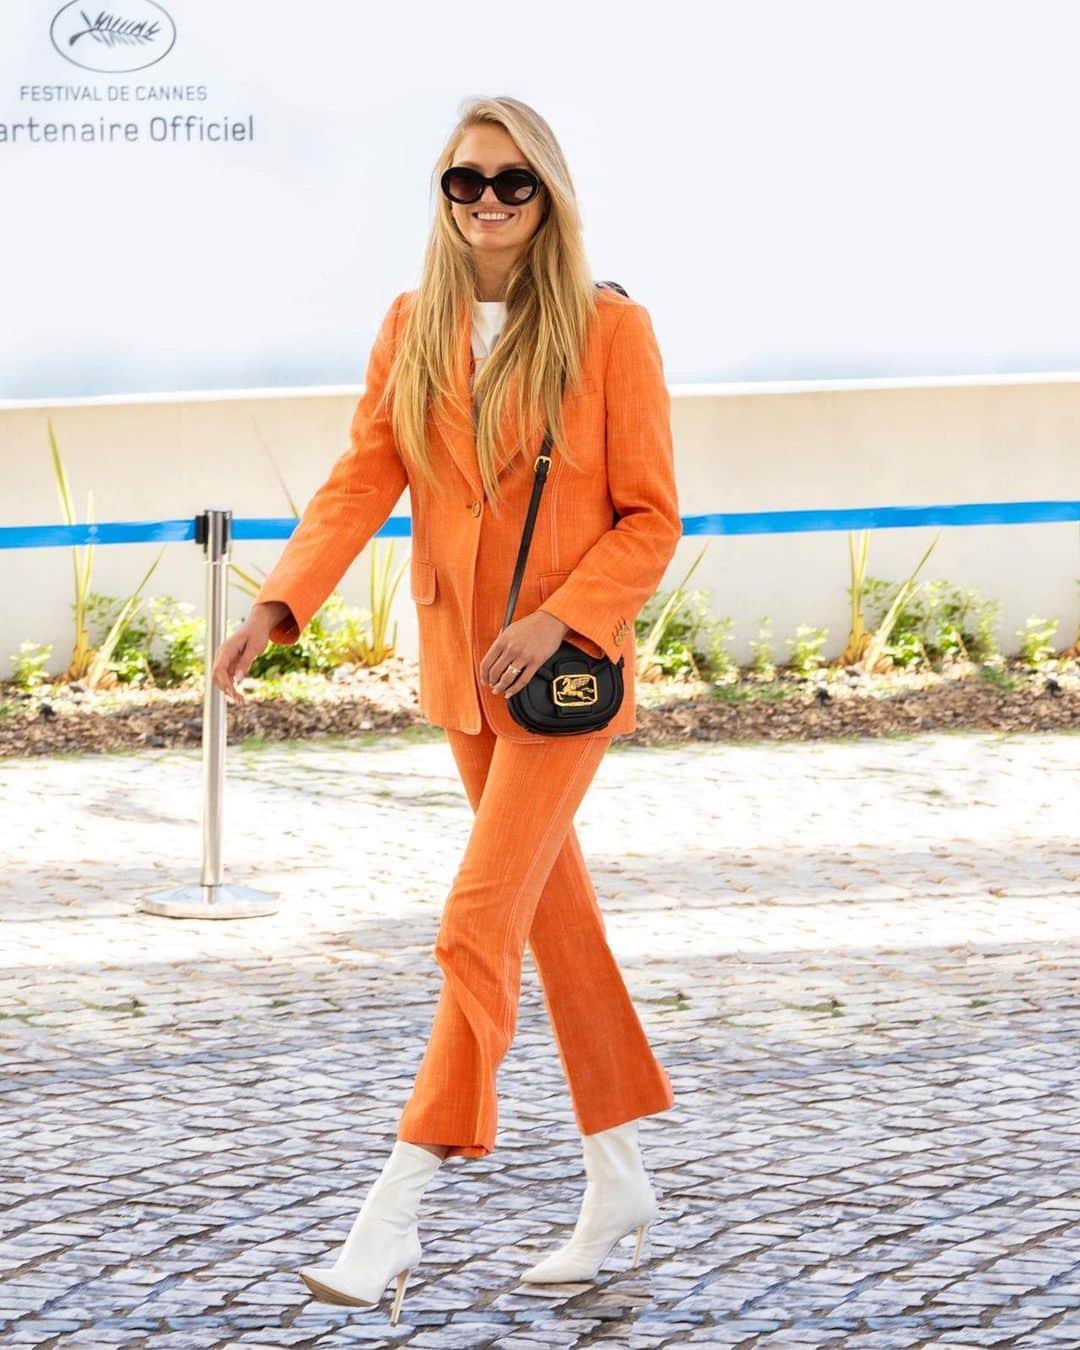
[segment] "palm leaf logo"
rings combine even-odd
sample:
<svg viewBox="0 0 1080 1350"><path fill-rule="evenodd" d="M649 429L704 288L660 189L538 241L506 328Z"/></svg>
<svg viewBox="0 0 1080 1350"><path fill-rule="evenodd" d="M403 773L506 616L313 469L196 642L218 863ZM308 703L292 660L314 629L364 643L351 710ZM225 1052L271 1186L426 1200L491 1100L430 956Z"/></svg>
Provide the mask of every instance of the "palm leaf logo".
<svg viewBox="0 0 1080 1350"><path fill-rule="evenodd" d="M160 26L156 21L134 21L124 20L106 11L100 11L95 19L91 20L84 9L79 11L87 28L72 34L67 43L72 47L81 37L90 36L94 41L111 48L118 45L138 45L152 42L159 36Z"/></svg>

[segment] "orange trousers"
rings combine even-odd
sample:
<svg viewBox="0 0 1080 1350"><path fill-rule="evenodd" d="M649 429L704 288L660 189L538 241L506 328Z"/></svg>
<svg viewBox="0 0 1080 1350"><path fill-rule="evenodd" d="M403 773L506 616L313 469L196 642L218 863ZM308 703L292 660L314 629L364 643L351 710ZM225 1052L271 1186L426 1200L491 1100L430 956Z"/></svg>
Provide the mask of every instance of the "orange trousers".
<svg viewBox="0 0 1080 1350"><path fill-rule="evenodd" d="M449 1145L448 1156L482 1157L494 1150L497 1123L497 1072L515 1034L525 943L532 952L580 1132L588 1134L670 1108L674 1100L671 1082L650 1047L606 937L603 918L571 820L611 741L611 737L539 736L527 744L498 737L483 718L481 733L445 732L475 817L467 846L444 907L433 952L444 976L428 1043L398 1125L397 1138L416 1143Z"/></svg>

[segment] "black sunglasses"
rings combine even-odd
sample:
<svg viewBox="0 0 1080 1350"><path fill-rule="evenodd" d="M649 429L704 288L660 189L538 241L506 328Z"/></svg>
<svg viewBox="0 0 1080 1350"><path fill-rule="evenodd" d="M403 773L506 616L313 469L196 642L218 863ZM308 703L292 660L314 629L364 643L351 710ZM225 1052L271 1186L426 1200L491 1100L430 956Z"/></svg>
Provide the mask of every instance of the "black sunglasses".
<svg viewBox="0 0 1080 1350"><path fill-rule="evenodd" d="M541 186L540 179L529 170L518 168L506 169L492 177L486 177L474 169L462 166L448 168L441 177L441 189L448 199L459 204L472 204L480 199L487 185L491 185L499 202L514 206L524 205L535 197Z"/></svg>

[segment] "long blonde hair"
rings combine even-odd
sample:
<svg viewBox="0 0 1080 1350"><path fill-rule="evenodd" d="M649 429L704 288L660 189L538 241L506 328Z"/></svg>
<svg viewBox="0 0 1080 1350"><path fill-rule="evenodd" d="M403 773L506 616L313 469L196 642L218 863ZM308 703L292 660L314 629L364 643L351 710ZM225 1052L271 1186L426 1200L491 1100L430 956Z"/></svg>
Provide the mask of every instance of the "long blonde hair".
<svg viewBox="0 0 1080 1350"><path fill-rule="evenodd" d="M473 249L460 232L439 183L466 129L481 122L504 127L547 190L546 215L508 277L506 322L491 354L477 373L472 393L476 409L476 448L484 490L490 503L502 500L495 471L497 440L511 389L516 385L513 412L516 456L540 429L534 419L541 416L550 427L557 452L574 464L572 449L563 444L562 401L564 390L578 380L588 329L596 310L594 288L583 245L581 223L570 172L552 129L536 110L512 97L470 99L439 155L431 179L437 206L425 253L420 286L404 320L384 397L392 400L391 423L400 452L430 485L435 477L426 433L429 408L438 407L441 415L472 421L472 408L454 399L463 306L470 306L478 291Z"/></svg>

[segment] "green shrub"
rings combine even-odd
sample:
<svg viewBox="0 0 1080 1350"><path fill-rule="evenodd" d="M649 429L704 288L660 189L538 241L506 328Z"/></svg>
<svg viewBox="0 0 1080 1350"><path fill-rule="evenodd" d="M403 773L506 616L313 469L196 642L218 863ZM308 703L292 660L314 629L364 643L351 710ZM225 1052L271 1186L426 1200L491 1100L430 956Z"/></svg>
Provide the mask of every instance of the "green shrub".
<svg viewBox="0 0 1080 1350"><path fill-rule="evenodd" d="M798 625L795 639L787 639L787 645L792 648L790 666L795 672L803 676L809 676L822 666L821 648L828 634L828 628L813 628L806 625Z"/></svg>
<svg viewBox="0 0 1080 1350"><path fill-rule="evenodd" d="M205 619L192 604L167 595L148 597L143 608L136 609L120 633L108 665L120 681L130 684L144 683L168 688L204 674L206 630ZM352 656L366 630L368 612L345 604L340 595L333 593L292 646L271 645L251 664L250 675L275 677L295 671L327 674ZM94 591L86 599L86 623L95 645L111 626L126 601Z"/></svg>
<svg viewBox="0 0 1080 1350"><path fill-rule="evenodd" d="M279 675L295 671L328 674L346 661L355 659L354 650L359 647L370 622L370 612L361 608L347 605L341 595L335 591L312 618L294 645L284 646L272 644L252 663L248 674L256 677Z"/></svg>
<svg viewBox="0 0 1080 1350"><path fill-rule="evenodd" d="M756 675L767 680L775 679L776 669L771 636L771 617L762 617L759 627L758 638L749 642L751 654L751 668Z"/></svg>
<svg viewBox="0 0 1080 1350"><path fill-rule="evenodd" d="M193 604L165 595L148 597L133 613L121 631L108 664L119 680L126 683L144 683L166 687L203 674L205 642L205 619L196 613ZM93 591L86 600L86 622L95 647L108 630L126 601Z"/></svg>
<svg viewBox="0 0 1080 1350"><path fill-rule="evenodd" d="M45 666L52 652L52 644L42 644L24 640L20 645L19 653L10 657L14 670L12 681L16 687L28 693L32 692L48 679Z"/></svg>
<svg viewBox="0 0 1080 1350"><path fill-rule="evenodd" d="M918 584L898 612L885 652L897 667L940 666L967 659L976 662L987 662L1000 652L994 633L1001 603L982 599L972 587L960 587L942 579L935 579ZM874 628L879 624L898 593L901 584L868 577L864 583L864 598L869 615L868 627Z"/></svg>
<svg viewBox="0 0 1080 1350"><path fill-rule="evenodd" d="M1058 620L1048 620L1033 616L1028 618L1024 630L1016 630L1016 634L1020 639L1018 654L1019 660L1025 665L1034 670L1053 657L1052 639L1058 627Z"/></svg>
<svg viewBox="0 0 1080 1350"><path fill-rule="evenodd" d="M679 602L672 605L652 657L664 675L674 677L694 676L705 679L719 678L734 667L728 648L734 623L731 619L720 619L712 613L709 592L696 590L685 592ZM636 638L641 639L647 635L672 595L671 591L657 591L644 605L635 622Z"/></svg>
<svg viewBox="0 0 1080 1350"><path fill-rule="evenodd" d="M149 603L161 648L161 656L156 662L151 654L151 664L160 683L174 684L203 675L206 637L205 617L195 613L195 606L188 602L177 601L169 596L154 596Z"/></svg>
<svg viewBox="0 0 1080 1350"><path fill-rule="evenodd" d="M150 618L137 605L119 634L106 668L114 672L118 680L125 683L154 683L148 658L152 635ZM84 621L91 647L96 650L101 646L127 600L91 590L85 597Z"/></svg>

